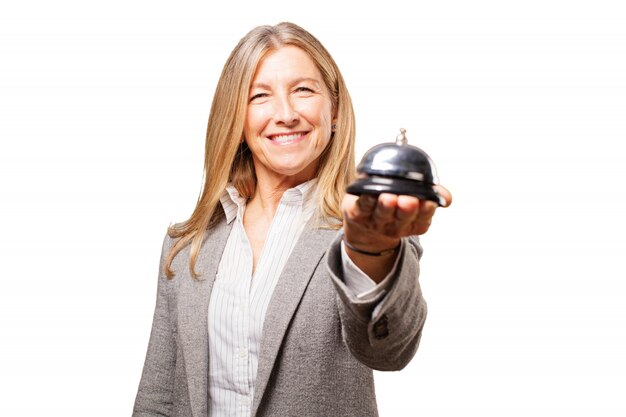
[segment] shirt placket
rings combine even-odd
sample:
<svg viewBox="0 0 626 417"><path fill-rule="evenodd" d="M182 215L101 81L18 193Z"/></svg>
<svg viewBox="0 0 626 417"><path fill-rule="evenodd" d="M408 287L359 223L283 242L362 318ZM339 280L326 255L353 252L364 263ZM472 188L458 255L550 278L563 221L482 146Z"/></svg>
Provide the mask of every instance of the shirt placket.
<svg viewBox="0 0 626 417"><path fill-rule="evenodd" d="M244 249L245 259L241 259L245 264L245 272L240 278L237 286L236 295L236 304L234 310L236 326L236 347L233 352L234 356L233 361L237 376L238 403L240 412L238 415L243 416L249 416L251 403L252 403L251 392L249 383L250 379L249 370L249 343L248 330L250 323L249 313L250 293L250 287L252 275L252 251L243 226L243 211L242 209L237 219L240 243Z"/></svg>

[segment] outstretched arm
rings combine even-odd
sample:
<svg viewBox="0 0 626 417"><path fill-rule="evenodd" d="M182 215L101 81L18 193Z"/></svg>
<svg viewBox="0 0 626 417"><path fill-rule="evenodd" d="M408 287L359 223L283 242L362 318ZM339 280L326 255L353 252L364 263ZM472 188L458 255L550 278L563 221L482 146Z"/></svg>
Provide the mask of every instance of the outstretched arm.
<svg viewBox="0 0 626 417"><path fill-rule="evenodd" d="M420 201L413 197L384 194L377 199L368 196L359 200L348 194L344 200L344 233L337 237L328 253L328 269L338 294L338 307L342 324L343 339L355 358L369 367L378 370L398 370L407 365L414 355L418 347L427 311L419 283L419 261L422 251L417 235L425 233L431 224L436 207L435 203ZM341 239L359 250L345 249L349 257L360 269L376 282L386 279L384 290L376 291L369 297L359 297L346 285L341 254ZM397 248L384 256L370 256L359 251L383 252ZM441 186L439 191L449 205L451 201L450 193ZM395 264L395 270L388 276Z"/></svg>

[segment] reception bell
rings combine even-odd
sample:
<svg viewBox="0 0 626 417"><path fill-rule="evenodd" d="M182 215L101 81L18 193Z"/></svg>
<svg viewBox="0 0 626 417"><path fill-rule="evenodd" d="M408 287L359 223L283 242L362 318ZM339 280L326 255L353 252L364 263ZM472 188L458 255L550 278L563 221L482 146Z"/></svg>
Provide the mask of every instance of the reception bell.
<svg viewBox="0 0 626 417"><path fill-rule="evenodd" d="M400 133L397 137L395 143L383 143L375 146L365 153L357 168L358 177L356 181L349 185L346 191L352 195L390 193L400 195L411 195L423 200L433 201L440 206L446 206L446 201L434 190L434 185L438 183L434 163L424 151L407 143L406 130L400 128Z"/></svg>

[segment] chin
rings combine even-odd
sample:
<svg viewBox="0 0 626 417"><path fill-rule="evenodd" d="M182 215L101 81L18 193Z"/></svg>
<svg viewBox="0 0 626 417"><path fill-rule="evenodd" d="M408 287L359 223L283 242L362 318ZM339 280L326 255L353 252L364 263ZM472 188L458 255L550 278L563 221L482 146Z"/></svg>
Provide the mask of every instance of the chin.
<svg viewBox="0 0 626 417"><path fill-rule="evenodd" d="M298 167L294 167L292 168L286 168L278 169L274 170L275 173L280 175L287 176L296 176L303 173L304 170L305 172L305 168Z"/></svg>
<svg viewBox="0 0 626 417"><path fill-rule="evenodd" d="M311 164L300 164L296 165L283 165L279 167L276 167L272 170L277 174L287 176L299 176L303 175L308 177L313 175L316 169L312 169Z"/></svg>

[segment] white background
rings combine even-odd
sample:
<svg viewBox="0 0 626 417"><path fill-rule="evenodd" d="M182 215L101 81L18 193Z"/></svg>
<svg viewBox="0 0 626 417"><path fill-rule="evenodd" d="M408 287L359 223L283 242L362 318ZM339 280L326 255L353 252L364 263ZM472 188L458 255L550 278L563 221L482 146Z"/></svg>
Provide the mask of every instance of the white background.
<svg viewBox="0 0 626 417"><path fill-rule="evenodd" d="M130 416L145 355L154 303L160 245L168 223L184 220L192 211L201 184L203 141L212 93L225 59L238 40L253 26L291 20L310 30L328 47L343 71L354 101L358 128L358 156L375 143L392 140L401 126L407 129L410 142L426 150L437 164L440 181L454 193L454 206L439 212L424 241L422 284L430 309L419 353L405 371L376 375L381 416L626 416L625 234L626 194L626 7L621 1L518 1L363 2L349 6L338 1L280 2L261 1L213 2L116 1L96 2L59 0L3 2L0 8L0 209L3 223L0 244L0 416Z"/></svg>

